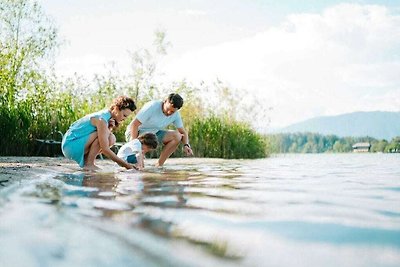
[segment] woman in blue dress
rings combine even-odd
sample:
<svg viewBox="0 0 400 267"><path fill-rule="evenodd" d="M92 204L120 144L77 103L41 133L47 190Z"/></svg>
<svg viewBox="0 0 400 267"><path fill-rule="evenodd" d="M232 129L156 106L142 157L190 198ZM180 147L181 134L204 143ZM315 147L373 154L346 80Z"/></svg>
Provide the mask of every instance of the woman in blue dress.
<svg viewBox="0 0 400 267"><path fill-rule="evenodd" d="M116 139L109 126L117 125L128 117L136 108L136 106L133 99L125 96L119 96L113 100L113 103L109 109L105 109L85 116L72 124L64 136L62 143L62 150L65 157L76 161L79 165L81 167L87 170L94 170L99 168L94 163L97 156L100 152L121 166L130 169L135 167L117 156L110 148L115 143Z"/></svg>

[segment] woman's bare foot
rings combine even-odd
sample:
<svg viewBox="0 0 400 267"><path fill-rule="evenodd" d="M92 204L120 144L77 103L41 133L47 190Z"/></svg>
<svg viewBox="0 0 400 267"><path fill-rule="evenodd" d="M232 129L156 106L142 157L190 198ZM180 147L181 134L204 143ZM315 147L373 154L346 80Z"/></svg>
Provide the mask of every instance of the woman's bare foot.
<svg viewBox="0 0 400 267"><path fill-rule="evenodd" d="M86 165L82 168L86 171L95 171L100 169L98 166L94 165Z"/></svg>

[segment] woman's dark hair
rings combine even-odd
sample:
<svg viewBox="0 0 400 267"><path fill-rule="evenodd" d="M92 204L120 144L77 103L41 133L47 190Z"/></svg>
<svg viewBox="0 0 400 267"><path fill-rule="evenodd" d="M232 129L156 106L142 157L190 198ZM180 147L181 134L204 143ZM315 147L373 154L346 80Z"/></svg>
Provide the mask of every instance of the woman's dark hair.
<svg viewBox="0 0 400 267"><path fill-rule="evenodd" d="M173 107L179 109L183 106L183 98L178 94L172 93L168 95L168 100L172 105L173 103Z"/></svg>
<svg viewBox="0 0 400 267"><path fill-rule="evenodd" d="M125 96L119 96L113 100L113 102L110 108L111 109L115 108L113 107L118 107L120 111L121 110L126 109L130 109L131 111L135 111L137 107L136 106L134 101L132 98Z"/></svg>
<svg viewBox="0 0 400 267"><path fill-rule="evenodd" d="M153 133L146 133L139 136L138 139L141 143L149 147L149 148L156 149L158 145L157 136Z"/></svg>

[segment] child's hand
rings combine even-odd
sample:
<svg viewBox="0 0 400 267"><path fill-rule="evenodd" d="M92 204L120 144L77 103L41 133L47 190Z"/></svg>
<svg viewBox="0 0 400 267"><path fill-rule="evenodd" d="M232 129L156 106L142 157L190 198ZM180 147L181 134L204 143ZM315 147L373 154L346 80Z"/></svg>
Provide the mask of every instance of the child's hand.
<svg viewBox="0 0 400 267"><path fill-rule="evenodd" d="M142 170L144 169L140 166L140 165L136 163L137 164L128 163L129 169L133 169L141 171Z"/></svg>
<svg viewBox="0 0 400 267"><path fill-rule="evenodd" d="M144 169L141 165L137 164L135 164L135 168L140 171L142 171Z"/></svg>

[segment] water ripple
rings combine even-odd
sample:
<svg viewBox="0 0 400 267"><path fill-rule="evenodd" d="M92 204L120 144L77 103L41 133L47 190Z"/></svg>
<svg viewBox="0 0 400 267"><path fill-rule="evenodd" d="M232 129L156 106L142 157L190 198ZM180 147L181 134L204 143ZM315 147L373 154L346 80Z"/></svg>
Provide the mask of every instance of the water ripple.
<svg viewBox="0 0 400 267"><path fill-rule="evenodd" d="M29 255L41 255L43 266L53 266L56 258L62 259L72 265L78 264L74 248L85 251L88 256L81 261L88 266L269 266L396 266L400 263L400 176L398 169L399 157L395 155L361 155L345 154L341 155L288 155L259 160L198 160L194 162L178 161L162 169L150 169L145 172L122 172L118 170L100 173L61 173L55 177L46 177L17 186L2 193L2 219L0 225L0 245L11 247L0 253L1 258L6 255L4 251L16 253L11 249L33 237L16 231L12 222L18 221L16 226L29 232L37 231L49 238L47 245L41 245L40 238L31 240L39 240L23 254L29 264ZM100 251L106 251L98 242L103 242L119 251L108 260L100 256L96 258ZM66 234L61 234L67 229L73 229L71 233L80 240L95 244L92 249L83 243L71 241ZM47 232L40 231L43 225L47 226ZM51 247L49 257L43 253ZM78 236L85 232L89 235L85 238Z"/></svg>

